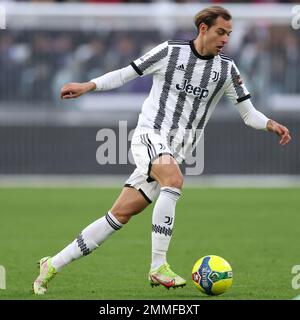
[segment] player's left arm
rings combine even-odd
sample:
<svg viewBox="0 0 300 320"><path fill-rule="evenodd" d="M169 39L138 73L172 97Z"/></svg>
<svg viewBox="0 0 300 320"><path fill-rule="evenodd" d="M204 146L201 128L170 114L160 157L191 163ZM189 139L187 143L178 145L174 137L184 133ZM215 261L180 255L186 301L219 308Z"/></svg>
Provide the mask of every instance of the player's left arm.
<svg viewBox="0 0 300 320"><path fill-rule="evenodd" d="M291 139L290 133L288 128L281 124L273 120L268 118L254 107L250 99L247 99L235 105L246 125L247 125L253 128L262 130L266 130L270 132L273 132L280 136L280 141L278 142L282 145L288 144Z"/></svg>
<svg viewBox="0 0 300 320"><path fill-rule="evenodd" d="M255 129L264 130L278 134L280 137L279 143L282 145L286 145L291 139L291 137L288 128L281 124L280 124L273 120L268 118L262 113L255 108L250 100L251 96L244 83L241 77L238 69L234 62L233 62L230 69L225 90L225 93L232 102L236 107L245 123L247 125Z"/></svg>
<svg viewBox="0 0 300 320"><path fill-rule="evenodd" d="M273 132L279 135L281 139L280 139L279 143L282 145L285 145L289 143L291 139L291 136L288 128L281 124L271 119L270 119L267 124L267 130L271 132Z"/></svg>

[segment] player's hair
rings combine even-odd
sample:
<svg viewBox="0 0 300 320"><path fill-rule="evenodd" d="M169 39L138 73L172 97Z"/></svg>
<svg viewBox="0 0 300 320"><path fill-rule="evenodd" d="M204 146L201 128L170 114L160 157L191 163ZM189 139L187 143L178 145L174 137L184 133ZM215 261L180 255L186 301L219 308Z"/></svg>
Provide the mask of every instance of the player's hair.
<svg viewBox="0 0 300 320"><path fill-rule="evenodd" d="M220 16L227 21L232 19L230 12L226 9L220 6L211 6L209 7L204 9L197 13L194 18L194 22L197 29L198 29L201 23L205 23L208 27L208 29L215 24L216 19Z"/></svg>

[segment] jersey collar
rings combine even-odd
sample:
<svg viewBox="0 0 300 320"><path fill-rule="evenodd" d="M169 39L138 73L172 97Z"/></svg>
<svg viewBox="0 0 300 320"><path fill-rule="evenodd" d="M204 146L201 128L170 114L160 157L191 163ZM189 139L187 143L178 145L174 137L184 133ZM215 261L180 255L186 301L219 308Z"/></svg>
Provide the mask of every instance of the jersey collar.
<svg viewBox="0 0 300 320"><path fill-rule="evenodd" d="M199 54L196 49L194 45L194 41L193 43L194 40L191 40L189 41L190 47L195 56L199 58L200 59L205 60L209 60L214 58L214 56L213 55L205 56Z"/></svg>

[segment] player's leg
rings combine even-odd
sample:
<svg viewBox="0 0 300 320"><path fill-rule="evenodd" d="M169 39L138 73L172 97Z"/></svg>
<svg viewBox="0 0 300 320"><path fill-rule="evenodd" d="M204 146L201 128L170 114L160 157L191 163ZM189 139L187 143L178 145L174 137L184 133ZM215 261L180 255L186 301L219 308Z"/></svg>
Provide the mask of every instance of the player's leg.
<svg viewBox="0 0 300 320"><path fill-rule="evenodd" d="M117 220L122 224L126 224L132 216L137 214L144 210L150 203L150 200L144 195L133 187L124 187L121 193L118 198L113 205L110 211Z"/></svg>
<svg viewBox="0 0 300 320"><path fill-rule="evenodd" d="M183 177L176 161L171 155L163 155L155 160L152 165L150 173L150 176L158 182L161 188L159 196L154 207L152 219L152 258L151 269L155 269L166 262L166 254L168 249L172 234L175 218L175 211L176 203L180 196L183 183Z"/></svg>
<svg viewBox="0 0 300 320"><path fill-rule="evenodd" d="M53 266L59 271L66 265L72 261L90 253L99 246L112 234L116 231L120 230L124 224L128 222L131 216L140 212L149 204L141 194L136 189L132 188L124 187L120 195L106 215L95 221L86 227L72 243L52 258Z"/></svg>
<svg viewBox="0 0 300 320"><path fill-rule="evenodd" d="M120 195L106 215L95 221L85 228L74 241L53 257L46 257L41 259L40 264L40 274L33 284L34 293L39 294L43 294L46 292L48 283L54 276L58 272L65 266L74 260L75 260L90 253L99 246L112 234L116 231L122 228L122 226L128 222L132 215L139 213L147 207L149 203L141 193L134 188L124 187Z"/></svg>
<svg viewBox="0 0 300 320"><path fill-rule="evenodd" d="M154 207L152 219L152 257L151 270L149 274L149 280L152 285L156 285L161 284L168 288L173 287L184 286L187 282L172 271L167 263L166 256L172 235L175 218L175 211L176 203L180 196L183 183L183 177L179 167L175 159L171 155L165 154L154 160L151 167L150 176L158 182L161 187L159 196Z"/></svg>

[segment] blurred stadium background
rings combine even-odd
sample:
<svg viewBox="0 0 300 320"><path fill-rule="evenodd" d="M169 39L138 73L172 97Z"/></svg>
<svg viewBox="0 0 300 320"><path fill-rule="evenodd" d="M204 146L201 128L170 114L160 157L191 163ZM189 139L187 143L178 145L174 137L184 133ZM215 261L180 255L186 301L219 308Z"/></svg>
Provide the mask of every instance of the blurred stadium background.
<svg viewBox="0 0 300 320"><path fill-rule="evenodd" d="M88 182L105 183L122 181L133 169L133 165L100 165L96 160L96 151L100 144L96 139L97 132L103 128L113 128L117 133L119 120L128 120L128 131L135 127L142 102L151 86L151 77L140 78L117 90L103 93L93 93L72 101L61 101L59 95L61 86L67 82L87 81L106 72L125 66L153 46L168 39L192 39L196 34L192 19L193 15L205 6L212 4L223 4L232 12L234 19L234 32L225 53L234 58L252 95L255 106L268 116L285 124L290 128L293 140L290 145L284 147L278 146L278 137L256 131L245 126L233 106L224 99L217 108L206 130L205 139L205 163L203 175L193 178L196 183L217 181L227 183L242 179L243 183L266 183L270 185L299 184L300 166L300 151L297 137L300 127L300 75L299 71L300 57L300 30L292 29L293 9L297 2L279 1L246 1L242 3L215 1L208 2L184 1L144 1L140 3L114 0L96 1L100 3L54 2L36 1L32 2L10 1L0 3L6 8L6 29L0 31L0 184L42 183L57 182L61 179L66 182L77 178L80 183Z"/></svg>
<svg viewBox="0 0 300 320"><path fill-rule="evenodd" d="M132 3L106 0L113 3L45 2L1 1L6 10L6 30L0 30L0 262L7 269L7 290L1 290L0 299L40 299L31 295L30 288L36 275L35 262L45 255L52 255L72 240L78 231L107 211L133 167L127 164L111 165L100 165L95 157L101 143L96 134L103 128L113 128L118 139L119 121L127 121L128 132L135 127L142 102L151 86L151 77L140 78L117 90L103 93L92 93L75 100L61 101L59 97L61 85L70 81L85 81L109 71L125 66L153 46L168 39L190 39L196 36L192 18L196 12L213 3L222 4L232 12L234 19L234 31L225 53L234 58L252 95L255 106L267 115L287 125L293 137L293 142L282 148L278 143L278 137L246 127L234 107L224 99L217 108L206 129L204 143L204 171L202 175L186 178L186 186L201 186L185 193L178 205L176 234L170 249L169 261L184 278L189 279L192 265L200 256L213 253L228 259L234 269L234 287L223 299L290 299L299 294L291 286L293 265L299 265L299 218L300 151L298 138L300 127L300 29L292 28L292 20L298 25L300 21L292 11L297 3L250 1L246 3L200 2L192 1ZM189 282L186 290L150 290L146 279L150 258L151 206L131 224L104 245L100 252L71 265L68 270L53 286L46 299L199 299L199 295ZM211 186L243 186L256 188L208 188ZM283 189L255 189L259 187L292 187ZM116 258L122 262L122 268L116 268ZM108 276L113 269L114 277Z"/></svg>

